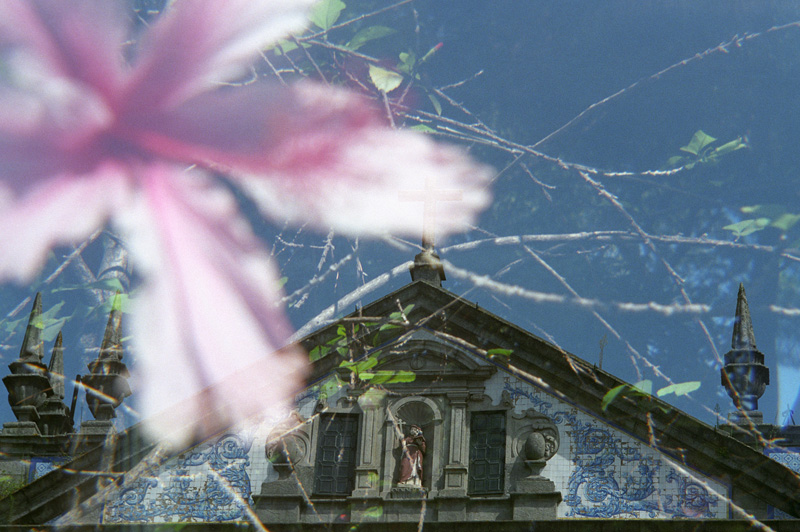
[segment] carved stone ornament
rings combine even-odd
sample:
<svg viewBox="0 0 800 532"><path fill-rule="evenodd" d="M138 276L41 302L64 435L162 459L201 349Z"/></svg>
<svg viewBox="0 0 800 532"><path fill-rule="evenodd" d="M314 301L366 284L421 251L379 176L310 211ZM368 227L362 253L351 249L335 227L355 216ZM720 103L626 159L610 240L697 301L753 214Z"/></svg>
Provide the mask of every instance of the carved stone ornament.
<svg viewBox="0 0 800 532"><path fill-rule="evenodd" d="M514 416L519 428L516 432L516 451L531 471L531 477L538 477L546 462L556 454L560 445L560 437L557 427L548 416L531 409L519 416Z"/></svg>
<svg viewBox="0 0 800 532"><path fill-rule="evenodd" d="M559 440L557 431L548 428L535 430L529 434L524 443L524 455L527 460L543 460L547 461L555 455L559 447Z"/></svg>
<svg viewBox="0 0 800 532"><path fill-rule="evenodd" d="M294 466L302 461L308 453L308 437L302 429L306 421L296 412L292 412L289 417L280 423L269 433L265 447L266 456L281 479L288 477L294 471Z"/></svg>

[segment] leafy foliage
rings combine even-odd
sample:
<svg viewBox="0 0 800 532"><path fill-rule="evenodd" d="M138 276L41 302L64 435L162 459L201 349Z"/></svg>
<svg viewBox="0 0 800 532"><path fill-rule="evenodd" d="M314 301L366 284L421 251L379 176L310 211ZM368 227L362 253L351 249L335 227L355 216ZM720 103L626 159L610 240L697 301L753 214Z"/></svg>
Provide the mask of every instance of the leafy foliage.
<svg viewBox="0 0 800 532"><path fill-rule="evenodd" d="M669 158L667 162L667 168L682 167L686 169L691 169L698 164L715 164L719 162L720 158L737 150L747 148L748 146L746 138L741 136L736 138L717 147L710 146L718 140L701 130L697 130L690 141L686 146L680 147L680 150L689 154L688 156L677 155Z"/></svg>
<svg viewBox="0 0 800 532"><path fill-rule="evenodd" d="M731 230L736 237L743 237L768 228L776 229L786 236L791 235L792 240L791 247L798 247L800 243L797 223L800 219L800 215L789 211L783 205L772 204L768 205L761 205L745 206L740 209L742 213L756 217L745 219L739 222L727 225L722 229Z"/></svg>

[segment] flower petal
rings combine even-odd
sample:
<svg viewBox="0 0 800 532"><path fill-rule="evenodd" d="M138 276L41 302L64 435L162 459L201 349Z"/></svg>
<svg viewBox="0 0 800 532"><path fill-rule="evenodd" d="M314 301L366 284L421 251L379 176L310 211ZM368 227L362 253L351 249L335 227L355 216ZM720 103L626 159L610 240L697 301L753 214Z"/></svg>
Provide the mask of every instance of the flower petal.
<svg viewBox="0 0 800 532"><path fill-rule="evenodd" d="M118 167L106 163L89 175L62 175L43 182L25 195L17 199L8 198L0 208L0 248L4 250L0 257L0 278L13 278L20 281L29 281L39 270L49 250L53 245L78 242L103 226L104 222L115 210L124 207L129 191L129 184L126 173Z"/></svg>
<svg viewBox="0 0 800 532"><path fill-rule="evenodd" d="M162 107L177 103L221 81L228 81L240 75L261 50L293 31L301 29L307 22L307 10L315 0L179 0L174 3L169 10L158 19L154 27L143 38L136 68L128 90L129 109L143 110L149 107Z"/></svg>
<svg viewBox="0 0 800 532"><path fill-rule="evenodd" d="M212 185L201 172L183 172L161 165L148 168L142 175L143 201L122 224L131 241L131 253L146 276L145 286L135 302L133 330L137 356L138 394L143 414L153 436L181 445L208 435L242 419L276 410L302 386L306 358L294 347L275 353L287 340L291 330L277 303L280 293L274 268L260 245L238 214L234 200L226 190Z"/></svg>
<svg viewBox="0 0 800 532"><path fill-rule="evenodd" d="M345 137L339 151L328 163L309 170L307 174L297 179L294 169L288 168L286 174L267 179L253 175L240 180L264 213L280 220L311 224L319 228L333 228L342 233L357 235L404 234L418 236L424 231L433 231L437 238L467 229L490 202L489 183L491 172L473 161L463 152L453 147L435 143L421 134L383 129L365 129L354 137Z"/></svg>
<svg viewBox="0 0 800 532"><path fill-rule="evenodd" d="M0 176L4 186L14 189L19 193L37 184L40 178L66 172L80 174L90 172L105 156L94 143L98 135L113 119L109 109L92 93L61 78L42 79L32 81L25 90L0 89Z"/></svg>
<svg viewBox="0 0 800 532"><path fill-rule="evenodd" d="M89 86L105 96L112 96L121 80L122 60L119 48L124 39L125 28L121 3L107 0L9 0L1 0L0 5L0 46L10 47L24 55L24 61L38 63L50 76L66 78Z"/></svg>
<svg viewBox="0 0 800 532"><path fill-rule="evenodd" d="M143 114L128 124L134 142L159 155L223 169L239 179L259 203L264 213L274 218L313 224L326 230L331 227L350 234L379 234L394 232L419 235L425 199L435 202L436 217L428 216L430 225L439 235L463 230L489 202L488 184L491 174L488 168L474 162L461 150L437 143L422 134L408 131L392 131L383 125L365 100L348 91L307 83L290 87L258 86L204 94L190 100L168 113Z"/></svg>

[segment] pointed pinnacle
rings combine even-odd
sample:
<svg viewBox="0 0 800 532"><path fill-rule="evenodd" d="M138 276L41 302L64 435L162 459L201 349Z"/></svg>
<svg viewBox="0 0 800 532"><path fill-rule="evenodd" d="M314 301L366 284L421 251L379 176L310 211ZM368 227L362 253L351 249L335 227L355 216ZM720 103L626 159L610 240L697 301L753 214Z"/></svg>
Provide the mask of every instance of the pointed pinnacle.
<svg viewBox="0 0 800 532"><path fill-rule="evenodd" d="M55 341L48 369L48 375L53 391L53 395L62 400L64 399L65 395L64 377L63 342L62 333L59 332Z"/></svg>
<svg viewBox="0 0 800 532"><path fill-rule="evenodd" d="M740 284L738 295L732 339L732 349L741 349L756 350L756 346L751 318L743 284Z"/></svg>
<svg viewBox="0 0 800 532"><path fill-rule="evenodd" d="M118 360L122 360L121 331L121 320L122 314L119 302L120 295L118 292L114 297L108 320L101 346L99 358L102 359L114 358Z"/></svg>
<svg viewBox="0 0 800 532"><path fill-rule="evenodd" d="M20 359L30 362L41 362L44 356L42 333L43 329L41 321L42 307L42 302L41 293L37 293L34 300L33 307L31 311L20 353Z"/></svg>

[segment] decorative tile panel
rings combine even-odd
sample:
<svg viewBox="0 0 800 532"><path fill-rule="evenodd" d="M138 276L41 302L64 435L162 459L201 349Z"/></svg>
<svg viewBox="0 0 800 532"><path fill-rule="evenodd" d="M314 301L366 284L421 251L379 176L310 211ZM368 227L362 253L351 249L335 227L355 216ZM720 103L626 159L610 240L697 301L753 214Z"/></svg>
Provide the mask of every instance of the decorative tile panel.
<svg viewBox="0 0 800 532"><path fill-rule="evenodd" d="M29 483L41 477L64 464L69 459L65 458L43 457L37 457L30 460L30 464L28 478Z"/></svg>
<svg viewBox="0 0 800 532"><path fill-rule="evenodd" d="M766 449L765 452L770 458L782 464L796 473L800 474L800 448L794 447L788 448L778 448ZM770 507L771 518L780 519L795 519L794 517L779 509Z"/></svg>
<svg viewBox="0 0 800 532"><path fill-rule="evenodd" d="M203 444L167 462L160 471L150 471L120 493L117 499L106 503L103 513L103 523L214 522L237 521L245 519L248 505L252 504L250 478L247 471L250 461L248 454L252 445L252 440L248 435L229 433L210 443Z"/></svg>
<svg viewBox="0 0 800 532"><path fill-rule="evenodd" d="M686 467L643 442L533 385L499 371L486 382L485 392L495 405L510 399L515 412L522 413L532 408L547 416L558 428L561 442L557 454L548 461L541 474L554 482L563 499L558 508L558 516L570 518L727 518L726 494L727 487ZM104 523L215 522L244 520L251 495L261 489L262 482L275 480L277 476L272 466L265 458L265 444L272 425L265 423L246 433L231 433L197 447L169 461L158 470L143 475L136 483L122 491L116 500L107 502L104 511ZM298 409L304 417L313 416L320 400L335 405L345 390L329 389L324 396L318 386L298 398ZM793 454L780 459L797 460L798 455Z"/></svg>
<svg viewBox="0 0 800 532"><path fill-rule="evenodd" d="M563 502L559 505L558 516L573 518L726 518L725 496L728 490L724 485L680 465L669 457L627 434L532 385L507 375L496 375L487 390L494 400L499 401L503 393L510 397L517 412L533 408L546 415L557 425L562 439L558 454L549 462L541 474L553 481L563 496Z"/></svg>

